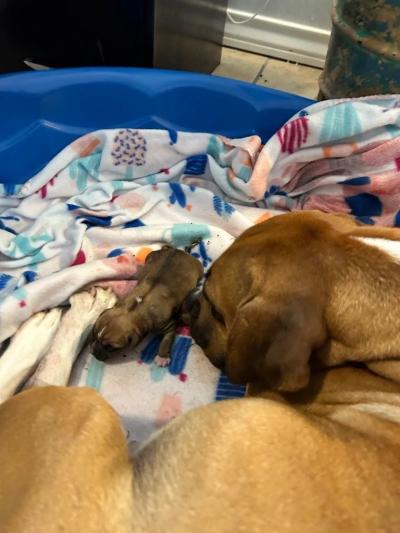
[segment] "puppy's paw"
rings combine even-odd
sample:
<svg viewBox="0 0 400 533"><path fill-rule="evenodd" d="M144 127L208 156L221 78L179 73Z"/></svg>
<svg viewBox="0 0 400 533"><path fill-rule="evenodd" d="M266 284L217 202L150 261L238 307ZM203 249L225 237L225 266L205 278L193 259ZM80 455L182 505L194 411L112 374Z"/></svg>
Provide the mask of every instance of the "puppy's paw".
<svg viewBox="0 0 400 533"><path fill-rule="evenodd" d="M171 358L167 357L163 357L159 355L157 355L154 360L154 362L157 366L162 367L166 367L170 364L171 360Z"/></svg>

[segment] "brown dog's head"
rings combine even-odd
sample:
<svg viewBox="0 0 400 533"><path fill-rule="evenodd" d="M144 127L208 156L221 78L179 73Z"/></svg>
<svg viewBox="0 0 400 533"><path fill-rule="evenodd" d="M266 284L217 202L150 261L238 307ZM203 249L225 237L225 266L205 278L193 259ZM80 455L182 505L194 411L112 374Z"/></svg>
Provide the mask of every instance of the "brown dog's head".
<svg viewBox="0 0 400 533"><path fill-rule="evenodd" d="M323 257L324 226L317 220L290 215L282 215L250 229L246 232L215 262L200 294L186 303L193 338L214 365L225 370L229 379L235 383L262 383L268 388L284 392L297 391L307 386L310 374L309 364L312 353L323 345L327 337L327 331L324 313L326 302L326 287L317 258L318 249Z"/></svg>
<svg viewBox="0 0 400 533"><path fill-rule="evenodd" d="M297 391L307 386L310 374L309 361L313 350L321 345L325 339L325 329L322 318L310 313L308 307L312 302L305 303L294 298L289 306L272 303L268 307L268 301L261 295L239 303L233 321L226 321L222 312L217 310L215 304L209 301L201 294L191 308L191 329L194 340L202 349L212 364L218 368L225 371L231 382L240 384L255 383L263 383L266 387L285 392Z"/></svg>
<svg viewBox="0 0 400 533"><path fill-rule="evenodd" d="M133 348L138 345L141 340L139 332L135 330L132 318L132 312L122 305L116 305L116 306L103 312L97 320L94 326L92 334L93 343L92 344L92 353L99 360L104 361L108 359L112 356L120 355L125 350L131 347Z"/></svg>

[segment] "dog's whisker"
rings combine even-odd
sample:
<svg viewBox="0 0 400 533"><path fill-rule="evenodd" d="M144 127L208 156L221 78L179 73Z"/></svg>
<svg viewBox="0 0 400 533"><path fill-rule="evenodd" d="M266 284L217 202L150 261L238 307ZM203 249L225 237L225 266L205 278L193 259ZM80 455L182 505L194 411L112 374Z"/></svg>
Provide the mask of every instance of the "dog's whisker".
<svg viewBox="0 0 400 533"><path fill-rule="evenodd" d="M101 339L105 330L106 330L106 326L104 326L100 331L98 334L98 338Z"/></svg>

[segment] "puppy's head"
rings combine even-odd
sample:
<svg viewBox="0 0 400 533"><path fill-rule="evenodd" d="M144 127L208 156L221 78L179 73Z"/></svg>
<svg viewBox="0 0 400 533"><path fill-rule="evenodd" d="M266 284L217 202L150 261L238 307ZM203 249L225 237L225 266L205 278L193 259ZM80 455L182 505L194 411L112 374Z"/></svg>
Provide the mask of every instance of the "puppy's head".
<svg viewBox="0 0 400 533"><path fill-rule="evenodd" d="M94 326L92 334L92 354L99 360L104 361L113 356L121 355L124 350L130 347L135 347L141 340L139 332L134 329L132 322L131 312L124 307L118 305L103 312L97 320Z"/></svg>

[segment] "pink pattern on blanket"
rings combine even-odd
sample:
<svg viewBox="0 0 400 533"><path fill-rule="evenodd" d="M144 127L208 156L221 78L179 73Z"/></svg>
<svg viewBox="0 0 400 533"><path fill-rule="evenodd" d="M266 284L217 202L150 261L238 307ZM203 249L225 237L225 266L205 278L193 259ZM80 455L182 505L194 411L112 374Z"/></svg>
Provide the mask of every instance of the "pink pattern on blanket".
<svg viewBox="0 0 400 533"><path fill-rule="evenodd" d="M252 177L264 178L267 186L263 204L270 209L300 210L305 209L318 209L328 212L338 212L351 214L361 222L369 224L379 224L400 227L400 109L394 106L395 94L350 100L333 100L313 105L300 112L283 126L265 145L264 150L271 162L270 169L258 175L257 164ZM333 115L347 118L336 122L331 119ZM349 109L354 113L347 117Z"/></svg>
<svg viewBox="0 0 400 533"><path fill-rule="evenodd" d="M133 191L131 191L118 196L115 200L115 205L121 208L134 208L138 209L142 208L145 203L145 198L141 195Z"/></svg>
<svg viewBox="0 0 400 533"><path fill-rule="evenodd" d="M261 138L255 135L241 139L230 139L221 135L219 137L226 149L239 148L244 151L248 153L248 154L252 160L256 157L261 147ZM240 151L237 153L240 155Z"/></svg>
<svg viewBox="0 0 400 533"><path fill-rule="evenodd" d="M389 169L388 171L370 175L370 183L364 187L344 185L343 188L346 195L354 194L362 190L366 190L371 193L377 195L386 195L385 202L390 201L393 194L394 195L400 193L400 184L399 173ZM397 201L398 207L400 205Z"/></svg>
<svg viewBox="0 0 400 533"><path fill-rule="evenodd" d="M180 395L176 394L170 394L166 393L163 396L156 414L155 425L158 429L162 427L182 413L182 400Z"/></svg>
<svg viewBox="0 0 400 533"><path fill-rule="evenodd" d="M374 218L377 225L387 227L393 227L394 225L394 217L393 212L391 213L385 214Z"/></svg>
<svg viewBox="0 0 400 533"><path fill-rule="evenodd" d="M312 195L307 198L302 205L302 209L307 210L318 210L326 212L349 213L349 208L343 196L325 195Z"/></svg>
<svg viewBox="0 0 400 533"><path fill-rule="evenodd" d="M398 137L382 143L380 145L372 149L361 154L361 158L363 163L370 166L374 168L387 164L391 164L393 168L397 170L396 163L396 158L400 156L400 138Z"/></svg>
<svg viewBox="0 0 400 533"><path fill-rule="evenodd" d="M126 279L130 279L137 271L137 264L135 258L130 254L123 254L116 257L103 259L103 263L112 268L117 274L119 278Z"/></svg>

